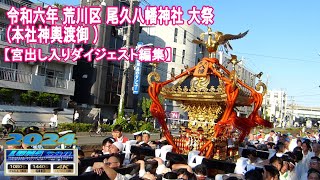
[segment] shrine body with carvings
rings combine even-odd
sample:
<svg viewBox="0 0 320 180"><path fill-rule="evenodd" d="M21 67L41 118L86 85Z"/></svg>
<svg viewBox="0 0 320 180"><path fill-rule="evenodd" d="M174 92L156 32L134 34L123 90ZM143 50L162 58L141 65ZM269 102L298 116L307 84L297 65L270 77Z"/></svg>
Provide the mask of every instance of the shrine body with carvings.
<svg viewBox="0 0 320 180"><path fill-rule="evenodd" d="M267 90L266 86L261 80L259 75L259 80L254 88L249 86L237 77L236 67L239 62L236 55L231 55L230 64L231 62L234 68L230 71L220 63L216 56L219 47L223 47L227 53L232 48L228 40L240 39L247 35L248 31L237 35L225 34L219 31L213 32L208 26L208 32L201 34L200 39L193 40L194 43L205 45L210 57L205 57L195 66L187 69L182 73L168 80L161 82L160 76L157 72L157 64L153 64L155 70L148 75L148 81L149 85L148 92L152 100L150 108L151 113L159 122L165 136L175 152L183 154L187 154L191 151L197 150L207 158L211 158L224 160L228 157L237 156L238 146L250 132L254 127L261 126L269 128L273 127L272 123L261 118L258 112L263 100L263 96ZM188 113L188 121L187 126L180 128L180 135L176 137L172 136L166 123L166 117L164 109L160 103L159 98L160 95L169 100L173 100L178 102L183 110ZM253 110L248 117L238 117L235 108L241 106L253 106ZM228 141L233 140L234 146L228 148Z"/></svg>

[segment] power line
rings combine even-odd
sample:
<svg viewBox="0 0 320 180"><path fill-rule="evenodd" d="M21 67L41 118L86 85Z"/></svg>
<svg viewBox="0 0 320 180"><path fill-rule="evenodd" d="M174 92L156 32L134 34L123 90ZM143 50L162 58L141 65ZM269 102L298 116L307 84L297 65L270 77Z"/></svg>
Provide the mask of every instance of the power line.
<svg viewBox="0 0 320 180"><path fill-rule="evenodd" d="M253 63L254 62L250 60L252 59L246 58L244 58L245 62L249 63L250 64L258 71L263 72L262 70Z"/></svg>
<svg viewBox="0 0 320 180"><path fill-rule="evenodd" d="M300 97L313 96L319 96L320 94L309 94L305 95L296 95L292 97Z"/></svg>
<svg viewBox="0 0 320 180"><path fill-rule="evenodd" d="M243 54L249 55L262 57L274 59L278 59L289 60L296 61L307 62L320 63L320 61L316 61L303 59L293 58L278 57L276 56L264 55L260 54L248 53L236 52L234 53Z"/></svg>
<svg viewBox="0 0 320 180"><path fill-rule="evenodd" d="M300 89L298 93L296 94L299 94L312 91L319 88L319 86L315 86L311 88L306 90L307 89Z"/></svg>
<svg viewBox="0 0 320 180"><path fill-rule="evenodd" d="M243 54L257 56L269 58L278 59L288 60L297 61L307 62L320 63L320 61L307 60L305 59L291 58L279 57L267 55L256 54L250 53L246 53L236 52L234 53ZM179 25L178 26L194 37L198 38L197 36L185 29ZM143 1L149 5L151 4L146 0L141 0Z"/></svg>

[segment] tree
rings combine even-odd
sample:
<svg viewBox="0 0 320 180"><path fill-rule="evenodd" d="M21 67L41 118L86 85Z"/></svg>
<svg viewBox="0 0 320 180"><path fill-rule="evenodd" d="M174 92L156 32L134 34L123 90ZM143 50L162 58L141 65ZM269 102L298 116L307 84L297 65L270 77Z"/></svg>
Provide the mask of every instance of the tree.
<svg viewBox="0 0 320 180"><path fill-rule="evenodd" d="M59 9L61 9L65 6L61 4L60 4L56 2L55 1L54 6L58 8Z"/></svg>
<svg viewBox="0 0 320 180"><path fill-rule="evenodd" d="M152 116L151 112L150 111L150 107L152 103L152 102L151 98L147 98L143 97L142 100L141 107L143 112L142 117L145 118L151 118ZM164 100L165 99L161 96L159 96L160 105L161 104L162 104Z"/></svg>

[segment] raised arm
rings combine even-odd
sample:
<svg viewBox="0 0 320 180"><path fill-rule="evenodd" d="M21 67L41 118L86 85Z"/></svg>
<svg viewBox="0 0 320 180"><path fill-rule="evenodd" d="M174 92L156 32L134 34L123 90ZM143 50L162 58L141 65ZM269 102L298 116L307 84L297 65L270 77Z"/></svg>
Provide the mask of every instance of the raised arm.
<svg viewBox="0 0 320 180"><path fill-rule="evenodd" d="M93 166L94 173L95 171L97 174L101 174L101 169L103 169L103 170L111 180L115 180L117 176L118 173L113 169L106 165L105 163L101 162L95 162Z"/></svg>
<svg viewBox="0 0 320 180"><path fill-rule="evenodd" d="M172 167L173 172L174 170L183 169L187 169L188 172L193 173L192 169L189 165L185 164L173 164Z"/></svg>

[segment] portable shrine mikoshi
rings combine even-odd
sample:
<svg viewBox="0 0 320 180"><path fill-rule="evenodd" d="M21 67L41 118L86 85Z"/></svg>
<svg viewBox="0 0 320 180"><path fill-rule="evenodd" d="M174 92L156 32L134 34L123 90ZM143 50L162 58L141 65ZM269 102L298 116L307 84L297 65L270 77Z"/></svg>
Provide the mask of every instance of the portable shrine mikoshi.
<svg viewBox="0 0 320 180"><path fill-rule="evenodd" d="M211 158L225 160L226 157L235 155L238 151L237 146L250 133L251 129L257 126L272 127L272 123L263 119L259 116L258 111L261 106L264 95L267 89L265 84L259 80L254 89L239 79L235 68L238 62L237 56L231 55L230 63L234 66L231 71L221 65L216 57L217 49L222 44L227 50L232 49L228 41L244 37L248 31L237 35L224 34L220 32L212 32L208 26L208 32L201 34L200 40L193 40L194 43L205 45L210 56L202 59L196 66L191 68L167 81L160 82L160 76L156 71L156 64L153 72L148 75L148 81L149 85L148 92L152 100L150 110L152 114L160 123L165 136L175 152L185 154L193 150L199 150L201 155ZM169 131L165 120L166 116L158 96L161 94L165 99L174 100L180 103L182 109L188 113L189 120L188 127L182 129L179 137L172 137ZM248 117L239 117L234 109L241 106L253 106L253 110ZM228 141L233 140L234 148L228 148ZM208 37L207 41L203 41L206 34Z"/></svg>

